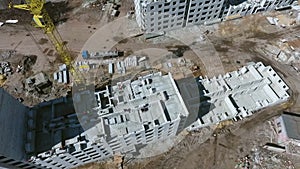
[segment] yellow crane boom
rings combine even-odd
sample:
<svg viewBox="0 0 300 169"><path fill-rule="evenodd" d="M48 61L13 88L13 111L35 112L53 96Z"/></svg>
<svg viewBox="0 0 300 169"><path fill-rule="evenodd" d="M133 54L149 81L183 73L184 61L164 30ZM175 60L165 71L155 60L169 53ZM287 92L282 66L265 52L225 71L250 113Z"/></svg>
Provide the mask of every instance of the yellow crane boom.
<svg viewBox="0 0 300 169"><path fill-rule="evenodd" d="M65 63L67 66L71 66L71 57L70 53L56 29L54 24L52 20L44 7L45 1L46 0L26 0L26 4L16 5L9 6L15 8L19 9L26 10L30 11L33 15L33 19L35 27L42 28L49 38L51 42L55 47L55 48L58 53L63 59Z"/></svg>
<svg viewBox="0 0 300 169"><path fill-rule="evenodd" d="M42 28L47 35L49 39L64 62L68 67L74 78L76 83L83 83L84 78L78 74L81 74L77 72L73 66L72 63L71 55L68 49L62 39L53 22L48 13L44 7L46 0L26 0L26 4L14 5L11 2L9 8L15 8L24 10L28 10L33 16L34 26L40 28Z"/></svg>

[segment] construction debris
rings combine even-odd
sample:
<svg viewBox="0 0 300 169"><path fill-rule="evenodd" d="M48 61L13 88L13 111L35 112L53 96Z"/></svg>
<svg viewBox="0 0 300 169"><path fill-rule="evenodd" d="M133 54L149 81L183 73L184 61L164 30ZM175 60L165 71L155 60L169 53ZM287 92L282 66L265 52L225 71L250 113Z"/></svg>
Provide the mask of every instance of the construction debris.
<svg viewBox="0 0 300 169"><path fill-rule="evenodd" d="M4 51L0 51L0 59L2 60L6 60L10 58L10 57L15 55L16 53L16 51L14 50L6 50Z"/></svg>
<svg viewBox="0 0 300 169"><path fill-rule="evenodd" d="M25 82L25 87L28 92L36 93L41 94L45 94L50 92L49 89L51 90L51 87L52 85L47 76L42 72L40 73L39 73L26 79Z"/></svg>
<svg viewBox="0 0 300 169"><path fill-rule="evenodd" d="M278 18L270 17L266 17L267 21L272 25L278 25Z"/></svg>
<svg viewBox="0 0 300 169"><path fill-rule="evenodd" d="M3 75L8 76L12 74L12 68L10 67L10 63L8 62L0 62L0 74Z"/></svg>
<svg viewBox="0 0 300 169"><path fill-rule="evenodd" d="M18 20L6 20L5 23L11 24L15 24L18 23Z"/></svg>
<svg viewBox="0 0 300 169"><path fill-rule="evenodd" d="M275 151L270 151L264 148L259 147L257 148L253 148L251 154L247 155L244 157L238 159L235 168L238 169L260 168L265 168L280 169L284 168L293 169L295 168L291 161L283 154L274 152Z"/></svg>
<svg viewBox="0 0 300 169"><path fill-rule="evenodd" d="M59 66L59 71L54 73L53 76L55 81L59 82L57 83L62 83L66 84L69 83L69 70L68 72L67 67L64 63L63 65Z"/></svg>

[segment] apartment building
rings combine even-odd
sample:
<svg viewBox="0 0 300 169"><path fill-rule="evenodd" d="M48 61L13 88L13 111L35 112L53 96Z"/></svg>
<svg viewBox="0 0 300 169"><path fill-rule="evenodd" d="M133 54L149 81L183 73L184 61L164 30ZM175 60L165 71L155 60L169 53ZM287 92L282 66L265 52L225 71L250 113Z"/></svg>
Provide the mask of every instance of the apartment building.
<svg viewBox="0 0 300 169"><path fill-rule="evenodd" d="M75 112L76 98L67 97L41 103L31 108L26 107L13 98L9 95L0 95L0 102L8 107L1 107L1 114L0 125L5 132L1 132L1 137L0 141L1 145L8 145L0 147L0 166L11 168L72 168L84 164L105 159L111 157L116 153L132 153L140 151L136 146L146 145L152 143L174 136L179 132L184 129L188 112L183 101L171 74L163 75L160 73L155 73L140 77L135 81L128 80L118 83L114 86L108 86L103 90L94 92L92 96L96 103L90 113L96 115L91 118L90 114L78 115L82 112ZM15 101L17 106L10 106L10 104L4 104L8 102ZM94 124L84 129L82 128L88 124ZM0 92L5 93L2 88ZM12 114L7 114L8 110ZM4 118L8 121L3 122ZM78 102L84 102L79 99ZM17 120L12 119L18 117Z"/></svg>
<svg viewBox="0 0 300 169"><path fill-rule="evenodd" d="M141 29L148 33L159 33L165 31L171 30L193 25L204 24L211 24L240 17L247 15L254 14L258 12L267 11L277 9L281 9L290 6L295 0L226 0L134 0L135 6L136 18L137 22Z"/></svg>
<svg viewBox="0 0 300 169"><path fill-rule="evenodd" d="M195 81L183 79L178 82L180 91L190 114L192 116L196 119L188 128L189 130L193 130L221 122L230 119L239 120L244 118L250 116L257 111L267 107L287 101L290 97L288 93L289 87L283 80L274 70L272 67L263 65L263 63L259 62L257 63L253 63L243 67L236 71L231 72L211 78L204 77L200 77ZM198 92L190 93L190 90Z"/></svg>

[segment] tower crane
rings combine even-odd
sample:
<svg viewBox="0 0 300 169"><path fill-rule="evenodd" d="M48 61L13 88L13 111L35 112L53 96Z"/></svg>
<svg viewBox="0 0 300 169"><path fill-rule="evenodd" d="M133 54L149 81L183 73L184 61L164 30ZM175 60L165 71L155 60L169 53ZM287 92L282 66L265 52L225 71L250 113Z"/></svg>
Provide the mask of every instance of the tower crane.
<svg viewBox="0 0 300 169"><path fill-rule="evenodd" d="M72 62L71 54L70 52L63 41L53 22L45 8L44 5L46 2L46 0L25 0L26 4L13 5L15 4L10 3L9 8L14 8L18 9L27 10L33 15L33 19L34 25L35 27L43 29L45 33L48 37L52 44L54 45L55 49L64 62L66 64L70 71L73 76L74 82L77 84L82 84L84 83L84 79L77 70L73 67Z"/></svg>

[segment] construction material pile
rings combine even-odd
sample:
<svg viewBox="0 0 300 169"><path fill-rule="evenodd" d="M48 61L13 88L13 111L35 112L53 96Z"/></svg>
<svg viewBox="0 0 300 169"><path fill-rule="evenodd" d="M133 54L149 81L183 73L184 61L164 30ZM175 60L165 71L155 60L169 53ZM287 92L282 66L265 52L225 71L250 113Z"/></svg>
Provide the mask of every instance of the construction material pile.
<svg viewBox="0 0 300 169"><path fill-rule="evenodd" d="M9 62L0 62L0 74L3 75L8 76L12 74L12 69Z"/></svg>
<svg viewBox="0 0 300 169"><path fill-rule="evenodd" d="M286 157L286 155L272 151L262 148L254 148L249 155L247 155L244 157L238 159L235 168L237 169L241 169L260 168L265 168L280 169L285 168L289 169L293 169L295 168L291 161Z"/></svg>

